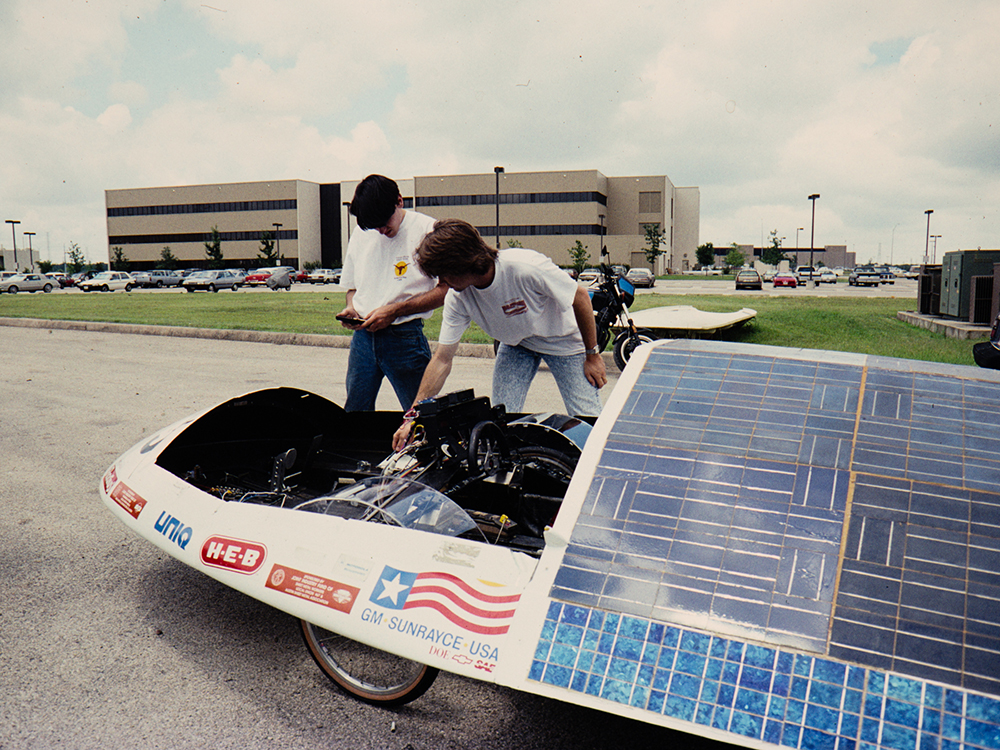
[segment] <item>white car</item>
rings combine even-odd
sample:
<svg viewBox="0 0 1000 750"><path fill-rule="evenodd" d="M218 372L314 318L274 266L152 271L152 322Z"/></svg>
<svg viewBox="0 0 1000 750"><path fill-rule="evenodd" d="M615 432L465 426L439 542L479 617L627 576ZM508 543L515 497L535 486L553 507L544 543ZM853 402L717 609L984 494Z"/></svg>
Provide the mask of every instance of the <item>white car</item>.
<svg viewBox="0 0 1000 750"><path fill-rule="evenodd" d="M829 283L836 284L838 280L838 275L829 269L821 269L819 277L819 283Z"/></svg>
<svg viewBox="0 0 1000 750"><path fill-rule="evenodd" d="M25 273L12 275L0 282L0 292L16 293L20 291L24 291L33 292L37 291L50 292L58 283L41 274Z"/></svg>
<svg viewBox="0 0 1000 750"><path fill-rule="evenodd" d="M322 268L315 269L308 274L307 281L311 284L320 284L339 283L341 274L341 269L327 269Z"/></svg>
<svg viewBox="0 0 1000 750"><path fill-rule="evenodd" d="M78 284L79 288L86 292L93 291L111 291L122 290L129 291L133 288L134 282L133 278L128 274L124 272L108 271L104 271L97 274L92 278Z"/></svg>

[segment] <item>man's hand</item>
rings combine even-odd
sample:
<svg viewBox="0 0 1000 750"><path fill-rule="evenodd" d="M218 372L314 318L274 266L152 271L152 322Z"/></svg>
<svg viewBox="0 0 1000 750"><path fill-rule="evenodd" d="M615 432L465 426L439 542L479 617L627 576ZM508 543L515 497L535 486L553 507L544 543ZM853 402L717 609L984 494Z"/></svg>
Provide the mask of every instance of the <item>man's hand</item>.
<svg viewBox="0 0 1000 750"><path fill-rule="evenodd" d="M600 354L587 354L584 366L584 372L589 382L597 388L601 388L607 384L606 368L603 359Z"/></svg>
<svg viewBox="0 0 1000 750"><path fill-rule="evenodd" d="M347 305L338 315L338 317L346 317L350 318L363 319L351 305ZM356 330L362 326L359 324L355 324L344 321L340 321L342 326L351 330Z"/></svg>
<svg viewBox="0 0 1000 750"><path fill-rule="evenodd" d="M390 304L379 307L370 313L365 320L365 325L362 327L373 332L384 329L391 325L399 317L396 305Z"/></svg>
<svg viewBox="0 0 1000 750"><path fill-rule="evenodd" d="M397 452L403 450L409 442L413 424L413 421L406 420L397 430L393 436L392 442L393 450Z"/></svg>

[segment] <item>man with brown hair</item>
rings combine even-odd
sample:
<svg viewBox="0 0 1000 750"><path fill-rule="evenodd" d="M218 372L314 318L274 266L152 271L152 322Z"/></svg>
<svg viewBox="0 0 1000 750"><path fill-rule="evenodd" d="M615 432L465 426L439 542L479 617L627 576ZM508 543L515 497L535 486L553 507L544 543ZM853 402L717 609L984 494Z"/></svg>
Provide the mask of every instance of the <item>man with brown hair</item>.
<svg viewBox="0 0 1000 750"><path fill-rule="evenodd" d="M605 366L598 349L596 327L588 293L547 257L533 250L513 247L499 252L485 244L476 229L462 220L438 220L417 248L417 261L424 273L448 287L438 347L426 369L414 403L438 394L448 377L461 336L473 320L490 336L500 341L493 373L492 402L504 405L508 412L521 412L530 383L544 359L554 376L569 415L597 415L602 409L598 390L607 383ZM409 422L394 435L394 448L402 448L408 439Z"/></svg>

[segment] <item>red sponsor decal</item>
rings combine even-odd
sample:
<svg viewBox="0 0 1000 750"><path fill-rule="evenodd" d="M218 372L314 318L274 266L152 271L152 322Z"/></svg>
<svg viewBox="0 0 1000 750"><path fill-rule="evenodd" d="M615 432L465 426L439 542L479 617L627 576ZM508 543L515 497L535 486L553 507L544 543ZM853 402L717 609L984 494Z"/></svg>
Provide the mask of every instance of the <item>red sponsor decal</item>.
<svg viewBox="0 0 1000 750"><path fill-rule="evenodd" d="M103 487L105 492L109 492L109 489L116 484L118 480L115 466L112 466L106 473L103 478Z"/></svg>
<svg viewBox="0 0 1000 750"><path fill-rule="evenodd" d="M274 564L266 582L266 587L326 606L349 614L359 592L358 588L284 566Z"/></svg>
<svg viewBox="0 0 1000 750"><path fill-rule="evenodd" d="M110 493L110 497L114 501L134 518L138 518L147 501L122 482L119 482Z"/></svg>
<svg viewBox="0 0 1000 750"><path fill-rule="evenodd" d="M263 563L266 557L266 547L262 544L249 541L218 536L213 536L206 540L201 550L201 560L206 565L229 570L248 575L257 571Z"/></svg>
<svg viewBox="0 0 1000 750"><path fill-rule="evenodd" d="M502 310L506 316L512 316L522 314L527 311L527 306L525 300L516 300L502 305Z"/></svg>

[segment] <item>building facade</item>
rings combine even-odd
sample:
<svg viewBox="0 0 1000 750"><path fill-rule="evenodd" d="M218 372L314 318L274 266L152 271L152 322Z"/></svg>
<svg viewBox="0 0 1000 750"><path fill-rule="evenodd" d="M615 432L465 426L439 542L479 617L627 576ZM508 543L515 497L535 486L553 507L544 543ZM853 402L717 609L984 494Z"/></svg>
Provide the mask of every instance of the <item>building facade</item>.
<svg viewBox="0 0 1000 750"><path fill-rule="evenodd" d="M424 176L398 180L405 207L438 218L460 218L476 226L487 242L505 247L513 243L539 250L564 267L571 263L570 251L578 240L589 250L591 264L598 264L602 241L614 262L650 268L645 256L646 225L654 225L662 232L661 254L652 270L658 274L694 267L699 234L700 195L698 187L676 188L666 176L607 177L595 170ZM357 226L348 209L358 181L326 184L291 181L244 183L106 191L109 259L118 247L133 268L155 267L161 260L165 246L183 265L202 266L207 262L205 247L213 228L218 228L227 265L248 267L259 263L262 233L277 230L280 254L286 263L301 269L307 264L333 268L341 265L350 234Z"/></svg>

